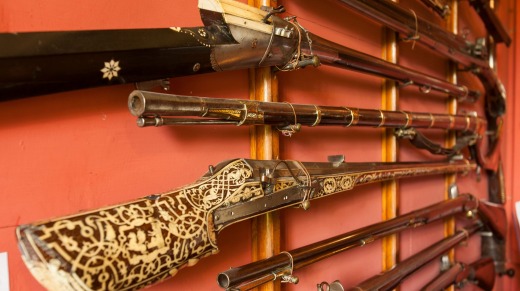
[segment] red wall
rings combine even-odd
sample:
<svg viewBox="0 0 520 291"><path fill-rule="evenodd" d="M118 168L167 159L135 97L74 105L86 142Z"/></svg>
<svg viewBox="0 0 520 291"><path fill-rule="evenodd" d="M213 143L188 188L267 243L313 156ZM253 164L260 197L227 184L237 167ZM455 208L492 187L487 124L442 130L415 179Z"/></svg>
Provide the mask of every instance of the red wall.
<svg viewBox="0 0 520 291"><path fill-rule="evenodd" d="M249 157L249 129L234 127L186 127L138 128L126 107L126 100L134 86L126 85L62 93L0 103L0 124L1 148L0 187L3 199L0 205L0 252L8 252L11 284L11 290L42 290L22 263L15 243L14 230L16 225L78 212L165 191L192 182L206 171L207 166L229 158ZM134 0L92 1L35 1L5 0L0 4L0 32L164 27L201 25L195 1L138 1ZM312 203L310 210L290 209L282 211L282 249L288 250L380 221L382 209L380 185L371 185ZM292 102L371 108L381 108L381 78L322 66L279 74L280 100ZM380 161L382 157L382 133L381 129L306 128L291 138L281 137L281 158L311 161L325 161L328 155L344 154L347 161L358 162ZM382 27L341 7L334 1L283 1L290 14L298 15L301 24L314 33L355 49L380 57L382 48ZM182 270L172 279L155 286L151 290L219 290L215 276L221 271L250 262L251 230L248 221L226 228L219 236L220 254L202 260L198 265ZM297 271L301 283L295 286L285 286L286 290L311 290L319 282L339 279L348 287L382 271L382 246L379 240L370 245L341 254ZM248 98L248 75L246 70L172 79L171 93L210 97ZM509 112L504 147L509 212L513 201L518 199L520 185L514 180L516 151L513 145L517 138L513 129L518 119L513 112L520 112L513 98L518 81L513 66L517 49L514 43L511 49L499 49L499 74L509 93ZM445 196L445 176L400 181L399 213L405 213L442 200ZM448 61L418 45L399 43L399 64L445 79ZM447 113L446 97L438 93L423 94L412 86L400 90L399 110ZM404 259L445 236L442 222L405 232L400 237L399 259ZM471 174L457 179L461 193L468 192L484 199L487 195L487 183L485 178L480 182ZM482 36L483 29L475 14L465 2L461 1L461 29L468 27L472 29L469 37ZM404 283L403 290L413 290L430 280L438 272L439 264L433 263ZM474 237L466 246L457 248L457 257L468 263L478 258L480 250L479 237ZM400 142L398 156L400 161L432 159L429 155L414 149L405 142ZM440 19L414 0L400 1L419 15L444 25ZM509 28L514 24L514 1L501 0L500 10ZM499 287L512 290L513 280L503 279ZM510 249L510 259L518 262L515 249ZM479 104L461 107L481 111ZM481 86L470 76L465 77L472 85ZM442 141L444 136L437 134L437 138Z"/></svg>

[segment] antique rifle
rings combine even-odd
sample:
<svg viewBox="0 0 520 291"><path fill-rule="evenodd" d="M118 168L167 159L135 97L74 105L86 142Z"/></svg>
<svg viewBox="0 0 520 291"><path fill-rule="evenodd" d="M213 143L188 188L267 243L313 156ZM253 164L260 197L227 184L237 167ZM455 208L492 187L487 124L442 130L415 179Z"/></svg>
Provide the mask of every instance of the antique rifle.
<svg viewBox="0 0 520 291"><path fill-rule="evenodd" d="M469 265L464 264L459 262L455 263L452 267L445 271L420 290L425 291L435 291L444 290L451 285L455 285L457 289L464 287L468 283L473 283L481 289L488 291L492 291L495 281L495 268L493 259L488 257L486 258L482 258L475 262Z"/></svg>
<svg viewBox="0 0 520 291"><path fill-rule="evenodd" d="M294 276L293 271L342 252L357 247L361 247L385 236L440 220L447 217L462 213L466 213L471 216L477 213L484 217L495 231L505 235L506 228L499 224L506 218L503 212L503 207L476 200L471 194L464 194L456 198L434 204L430 206L410 212L392 219L374 224L290 251L286 251L272 257L230 269L219 274L217 280L220 286L228 290L248 290L270 281L280 279L284 282L297 283L297 277Z"/></svg>
<svg viewBox="0 0 520 291"><path fill-rule="evenodd" d="M176 125L214 125L218 124L245 125L274 125L286 135L290 135L298 130L303 126L366 126L396 128L396 134L400 137L409 139L417 148L425 149L434 154L453 155L468 145L475 148L474 153L480 165L487 169L492 169L496 163L499 147L491 145L486 153L485 147L487 123L485 119L472 115L454 115L397 111L390 111L342 107L266 102L236 99L211 98L175 95L135 90L129 95L128 106L131 113L138 117L137 124L142 127L149 126ZM426 128L449 130L461 132L457 144L452 148L445 148L432 141L415 129ZM178 116L195 118L173 118Z"/></svg>
<svg viewBox="0 0 520 291"><path fill-rule="evenodd" d="M512 40L505 28L503 24L500 20L495 13L493 9L490 5L490 0L470 0L469 3L473 7L480 17L489 33L493 38L494 42L499 43L503 42L506 46L510 46Z"/></svg>
<svg viewBox="0 0 520 291"><path fill-rule="evenodd" d="M28 268L40 283L51 290L122 290L137 289L165 279L175 274L180 268L193 265L201 258L217 252L217 234L225 227L233 223L272 211L292 206L300 206L305 209L309 207L311 200L346 191L360 185L394 179L446 173L466 172L476 169L475 163L464 160L441 162L346 163L337 159L329 163L270 160L235 159L210 166L208 172L193 184L162 194L152 195L130 202L42 222L18 226L17 235L22 257Z"/></svg>
<svg viewBox="0 0 520 291"><path fill-rule="evenodd" d="M294 17L283 19L275 15L284 11L283 7L259 9L231 0L199 0L200 15L205 26L192 28L177 27L156 29L16 33L0 33L0 68L0 95L5 99L99 86L148 81L138 84L138 88L148 88L152 80L159 80L171 77L249 68L273 66L283 71L292 70L309 65L317 66L321 64L362 72L398 81L404 84L415 84L426 92L432 89L452 95L461 100L475 100L480 96L480 92L421 73L326 40L313 34L301 26Z"/></svg>
<svg viewBox="0 0 520 291"><path fill-rule="evenodd" d="M403 8L391 1L383 0L338 0L342 3L356 12L367 17L371 20L384 25L406 36L406 39L415 41L424 45L436 52L452 60L473 72L479 79L485 87L487 108L487 113L491 116L495 118L505 113L506 107L506 91L488 62L488 57L487 50L484 44L480 42L474 44L470 43L461 36L452 33L447 31L441 27L418 16L412 11Z"/></svg>
<svg viewBox="0 0 520 291"><path fill-rule="evenodd" d="M402 261L389 270L372 277L347 290L351 291L372 290L392 290L401 283L404 279L423 266L445 253L459 244L478 231L483 227L483 223L477 222L472 225L456 232L455 234L440 241L430 246L416 254ZM340 281L335 281L333 287L335 289L329 288L330 291L345 290L339 282Z"/></svg>

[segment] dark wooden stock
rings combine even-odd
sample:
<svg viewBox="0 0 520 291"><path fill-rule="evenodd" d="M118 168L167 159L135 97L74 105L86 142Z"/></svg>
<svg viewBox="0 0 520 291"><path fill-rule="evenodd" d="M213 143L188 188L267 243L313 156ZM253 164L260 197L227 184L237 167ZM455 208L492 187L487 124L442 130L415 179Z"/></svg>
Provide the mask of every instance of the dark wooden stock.
<svg viewBox="0 0 520 291"><path fill-rule="evenodd" d="M482 228L482 224L478 222L457 232L453 235L440 241L399 263L393 268L385 272L379 274L364 281L358 285L349 289L350 291L373 290L391 290L401 283L401 281L414 272L434 259L445 253L457 245Z"/></svg>
<svg viewBox="0 0 520 291"><path fill-rule="evenodd" d="M83 31L60 32L6 33L0 34L0 68L0 90L1 100L93 87L146 81L211 72L274 66L288 70L309 65L316 66L320 63L371 74L409 84L413 83L427 90L431 89L444 92L455 97L460 101L473 101L482 93L383 60L328 41L310 33L309 37L312 41L312 50L306 37L299 44L297 35L307 35L307 31L276 16L271 16L267 24L256 20L251 20L264 29L239 26L227 23L220 12L201 9L201 18L206 26L194 28L169 28L129 30ZM250 7L239 2L226 3L236 9L233 13L244 10L251 11ZM268 33L269 29L278 29L286 32L283 36ZM292 64L293 55L302 55L308 58L298 60ZM254 10L253 14L266 15L266 11ZM264 58L266 50L270 50L268 58ZM289 26L301 31L288 30ZM221 3L215 2L213 6L218 7ZM251 41L256 45L251 48Z"/></svg>
<svg viewBox="0 0 520 291"><path fill-rule="evenodd" d="M270 258L255 262L220 273L217 279L220 286L229 290L247 290L273 280L282 275L290 272L291 266L296 270L344 251L370 243L379 238L411 228L426 224L450 216L467 211L474 211L479 204L472 195L466 194L451 200L441 202L409 213L390 220L378 223L293 250L279 254Z"/></svg>
<svg viewBox="0 0 520 291"><path fill-rule="evenodd" d="M490 257L486 258L483 258L469 265L466 265L462 263L456 263L449 269L441 274L420 290L425 291L436 291L443 290L452 285L454 285L458 288L462 288L467 283L473 283L483 290L490 291L492 290L495 282L495 270L494 261Z"/></svg>

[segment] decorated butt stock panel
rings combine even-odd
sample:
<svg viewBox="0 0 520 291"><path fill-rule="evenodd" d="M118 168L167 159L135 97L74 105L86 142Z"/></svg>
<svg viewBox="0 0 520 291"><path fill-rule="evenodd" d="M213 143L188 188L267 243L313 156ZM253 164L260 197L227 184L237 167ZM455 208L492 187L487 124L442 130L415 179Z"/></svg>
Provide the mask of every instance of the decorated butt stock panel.
<svg viewBox="0 0 520 291"><path fill-rule="evenodd" d="M259 184L246 182L253 174L252 168L243 160L233 160L209 178L203 178L198 182L183 188L159 195L152 195L136 201L99 210L40 223L20 226L17 230L18 239L24 262L40 283L50 290L134 290L164 279L175 274L180 268L194 264L201 258L217 252L215 237L210 212L221 205L256 195L261 195Z"/></svg>

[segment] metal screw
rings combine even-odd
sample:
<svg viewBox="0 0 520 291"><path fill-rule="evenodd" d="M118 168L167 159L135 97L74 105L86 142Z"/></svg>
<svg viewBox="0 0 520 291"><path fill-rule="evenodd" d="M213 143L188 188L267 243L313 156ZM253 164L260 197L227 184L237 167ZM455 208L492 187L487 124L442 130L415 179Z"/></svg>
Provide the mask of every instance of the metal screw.
<svg viewBox="0 0 520 291"><path fill-rule="evenodd" d="M195 72L197 72L200 68L201 67L200 63L196 63L195 65L194 63L193 70Z"/></svg>

